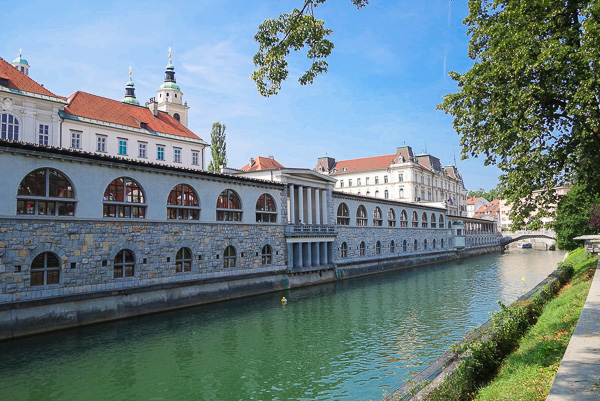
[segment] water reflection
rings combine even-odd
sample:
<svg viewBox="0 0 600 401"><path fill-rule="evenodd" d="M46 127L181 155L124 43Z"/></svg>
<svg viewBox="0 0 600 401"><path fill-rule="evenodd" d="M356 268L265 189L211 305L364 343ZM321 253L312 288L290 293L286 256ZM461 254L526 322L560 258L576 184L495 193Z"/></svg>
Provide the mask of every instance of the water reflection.
<svg viewBox="0 0 600 401"><path fill-rule="evenodd" d="M132 400L266 400L348 400L379 399L384 390L390 391L442 353L453 342L461 338L469 328L486 321L490 310L497 310L497 300L510 303L547 276L562 258L561 253L530 250L512 250L506 254L481 257L450 263L421 267L285 292L289 304L281 305L281 293L277 293L19 340L0 344L0 399L34 400Z"/></svg>

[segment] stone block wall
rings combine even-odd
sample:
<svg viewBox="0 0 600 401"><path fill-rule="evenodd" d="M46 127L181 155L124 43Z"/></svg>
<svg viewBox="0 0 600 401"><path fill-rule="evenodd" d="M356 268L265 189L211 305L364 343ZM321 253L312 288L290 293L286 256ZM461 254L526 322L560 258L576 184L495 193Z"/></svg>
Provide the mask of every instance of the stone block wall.
<svg viewBox="0 0 600 401"><path fill-rule="evenodd" d="M286 269L286 253L283 225L221 223L126 221L119 221L15 219L1 218L0 226L0 302L6 302L119 289L214 277L241 275L270 271L274 272ZM60 260L60 284L30 286L30 270L32 259L44 252L53 252ZM113 265L116 254L123 249L130 249L135 255L135 277L113 278ZM190 248L192 255L192 272L175 273L176 253L183 247ZM223 252L229 244L236 248L236 268L224 268ZM262 265L262 250L265 245L270 245L272 250L272 264Z"/></svg>

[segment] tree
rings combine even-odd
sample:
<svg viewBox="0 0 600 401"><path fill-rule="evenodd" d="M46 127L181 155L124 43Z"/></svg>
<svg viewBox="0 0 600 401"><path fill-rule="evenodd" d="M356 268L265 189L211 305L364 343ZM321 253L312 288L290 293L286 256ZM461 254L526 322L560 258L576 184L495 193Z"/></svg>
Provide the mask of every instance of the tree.
<svg viewBox="0 0 600 401"><path fill-rule="evenodd" d="M464 21L470 34L469 57L476 62L464 75L453 71L449 75L458 83L458 92L444 97L443 103L437 107L454 116L454 128L461 137L462 158L484 156L486 165L497 164L502 171L500 178L503 195L512 206L511 217L517 229L529 219L529 225L536 225L544 214L530 215L540 206L544 208L556 203L558 198L552 188L564 184L588 181L595 184L587 186L588 190L600 193L600 107L600 2L593 0L471 0L469 4L470 14ZM544 190L540 196L534 196L534 190Z"/></svg>
<svg viewBox="0 0 600 401"><path fill-rule="evenodd" d="M211 134L211 157L212 159L208 167L208 171L215 172L220 172L221 166L226 166L227 162L226 151L226 133L225 135L226 126L218 122L215 122L212 127Z"/></svg>
<svg viewBox="0 0 600 401"><path fill-rule="evenodd" d="M467 196L471 198L483 197L484 198L489 201L491 201L499 198L501 193L499 189L497 188L493 188L489 191L485 191L482 187L478 190L474 191L472 190L468 191L468 192Z"/></svg>
<svg viewBox="0 0 600 401"><path fill-rule="evenodd" d="M591 228L595 230L596 233L600 233L600 205L596 205L591 208L591 209L589 213L589 217L588 224Z"/></svg>
<svg viewBox="0 0 600 401"><path fill-rule="evenodd" d="M267 97L278 93L282 83L287 77L289 73L286 58L291 50L298 51L308 46L307 56L312 62L311 66L299 79L300 84L305 85L313 82L314 78L319 74L327 72L328 64L324 59L330 55L334 45L327 38L333 31L324 27L324 21L314 18L314 8L328 0L304 0L303 9L294 9L288 14L282 14L276 19L267 19L259 26L258 31L254 38L259 43L259 49L253 58L257 70L250 76L255 82L259 93L263 96ZM368 0L350 0L357 8L361 8L368 4Z"/></svg>
<svg viewBox="0 0 600 401"><path fill-rule="evenodd" d="M596 233L596 229L589 226L590 212L594 206L600 204L600 196L594 193L585 185L575 185L560 201L557 208L557 215L553 226L557 236L557 244L559 248L566 250L571 250L577 248L579 244L572 239L577 236Z"/></svg>

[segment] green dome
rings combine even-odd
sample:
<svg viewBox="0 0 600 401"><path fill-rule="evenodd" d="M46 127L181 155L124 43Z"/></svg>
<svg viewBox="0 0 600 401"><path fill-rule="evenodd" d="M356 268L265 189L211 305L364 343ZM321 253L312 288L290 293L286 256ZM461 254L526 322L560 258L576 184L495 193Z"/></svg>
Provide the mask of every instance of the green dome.
<svg viewBox="0 0 600 401"><path fill-rule="evenodd" d="M160 87L160 89L170 89L178 91L180 91L180 87L174 82L164 82Z"/></svg>
<svg viewBox="0 0 600 401"><path fill-rule="evenodd" d="M13 64L23 64L29 66L29 65L26 59L25 59L20 56L13 60Z"/></svg>
<svg viewBox="0 0 600 401"><path fill-rule="evenodd" d="M140 105L139 101L134 97L132 97L126 96L122 101L122 103L130 104L135 105Z"/></svg>

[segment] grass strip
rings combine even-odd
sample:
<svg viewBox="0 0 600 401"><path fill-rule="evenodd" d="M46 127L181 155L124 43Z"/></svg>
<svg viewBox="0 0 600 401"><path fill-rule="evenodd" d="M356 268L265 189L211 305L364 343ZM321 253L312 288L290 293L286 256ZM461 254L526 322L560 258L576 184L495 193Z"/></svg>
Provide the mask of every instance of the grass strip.
<svg viewBox="0 0 600 401"><path fill-rule="evenodd" d="M566 262L571 264L574 269L574 275L570 282L564 286L556 297L544 305L537 322L521 340L516 351L510 354L502 364L496 377L486 386L479 390L476 400L480 401L491 400L544 400L548 395L557 371L567 347L586 300L597 263L597 257L591 257L582 249L578 249L569 255Z"/></svg>

